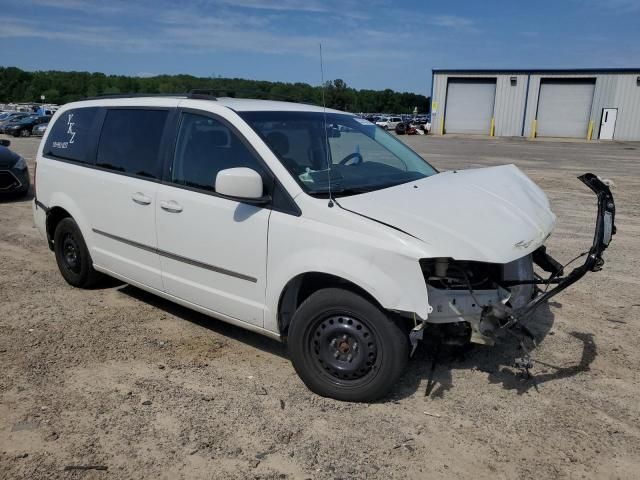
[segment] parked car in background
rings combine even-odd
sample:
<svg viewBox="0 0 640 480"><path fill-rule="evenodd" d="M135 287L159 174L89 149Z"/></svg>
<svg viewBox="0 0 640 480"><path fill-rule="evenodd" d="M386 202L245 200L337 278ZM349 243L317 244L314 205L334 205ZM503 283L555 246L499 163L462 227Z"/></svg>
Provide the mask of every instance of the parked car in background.
<svg viewBox="0 0 640 480"><path fill-rule="evenodd" d="M10 141L4 139L0 141L0 194L11 193L21 195L27 195L30 185L30 177L25 159L9 149Z"/></svg>
<svg viewBox="0 0 640 480"><path fill-rule="evenodd" d="M389 116L387 117L383 117L378 121L374 123L379 126L387 130L395 130L398 123L402 122L402 118L398 116Z"/></svg>
<svg viewBox="0 0 640 480"><path fill-rule="evenodd" d="M31 134L34 136L43 136L47 129L49 125L49 122L45 123L39 123L41 124L35 126L32 131Z"/></svg>
<svg viewBox="0 0 640 480"><path fill-rule="evenodd" d="M2 127L2 133L16 137L25 136L30 136L34 127L40 124L48 123L51 117L45 116L29 115L18 120L7 123Z"/></svg>
<svg viewBox="0 0 640 480"><path fill-rule="evenodd" d="M8 114L0 119L0 133L4 133L3 130L5 125L9 123L13 122L25 117L29 116L29 114L21 112L8 112Z"/></svg>

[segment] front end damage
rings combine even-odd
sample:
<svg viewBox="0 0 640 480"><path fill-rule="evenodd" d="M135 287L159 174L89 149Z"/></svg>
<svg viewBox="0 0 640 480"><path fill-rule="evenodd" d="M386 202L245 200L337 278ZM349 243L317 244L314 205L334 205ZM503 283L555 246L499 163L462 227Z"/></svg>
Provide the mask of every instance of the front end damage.
<svg viewBox="0 0 640 480"><path fill-rule="evenodd" d="M530 254L507 264L455 260L450 258L423 259L420 263L426 281L430 305L434 309L427 320L416 324L409 336L414 350L427 331L435 331L443 342L457 344L472 342L493 345L503 332L514 335L523 332L529 336L527 328L517 328L522 320L528 317L541 305L580 279L589 272L600 271L604 263L602 256L615 232L615 203L609 187L593 174L589 173L577 177L597 195L598 209L593 242L589 250L578 255L566 265L562 265L548 254L545 246L541 246ZM526 356L516 361L516 365L525 368L530 368L530 358L519 335ZM567 265L584 257L584 262L566 274Z"/></svg>

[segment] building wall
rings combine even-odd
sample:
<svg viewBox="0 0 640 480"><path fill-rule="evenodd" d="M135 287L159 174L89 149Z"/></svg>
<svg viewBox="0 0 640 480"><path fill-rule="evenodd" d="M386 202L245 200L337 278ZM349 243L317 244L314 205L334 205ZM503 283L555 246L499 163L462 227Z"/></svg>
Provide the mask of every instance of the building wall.
<svg viewBox="0 0 640 480"><path fill-rule="evenodd" d="M441 134L444 123L448 77L496 78L496 97L494 111L496 136L531 136L534 118L536 118L541 79L546 78L595 78L596 81L590 119L593 123L592 139L598 138L602 112L602 108L618 108L614 139L624 141L640 141L640 86L636 83L640 72L634 73L608 73L588 72L575 74L553 73L471 73L434 73L433 79L432 106L436 105L437 109L432 114L432 133L437 135ZM513 87L510 80L514 75L517 79L517 84Z"/></svg>

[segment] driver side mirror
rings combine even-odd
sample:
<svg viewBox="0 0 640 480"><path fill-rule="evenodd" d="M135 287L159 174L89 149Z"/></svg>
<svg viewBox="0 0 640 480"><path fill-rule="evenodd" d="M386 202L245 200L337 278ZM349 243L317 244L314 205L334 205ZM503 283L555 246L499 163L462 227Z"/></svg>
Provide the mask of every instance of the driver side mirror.
<svg viewBox="0 0 640 480"><path fill-rule="evenodd" d="M219 171L216 177L215 184L215 192L221 196L235 201L247 203L255 205L262 205L267 203L271 200L270 196L264 194L263 181L259 173L250 168L242 167L237 167Z"/></svg>

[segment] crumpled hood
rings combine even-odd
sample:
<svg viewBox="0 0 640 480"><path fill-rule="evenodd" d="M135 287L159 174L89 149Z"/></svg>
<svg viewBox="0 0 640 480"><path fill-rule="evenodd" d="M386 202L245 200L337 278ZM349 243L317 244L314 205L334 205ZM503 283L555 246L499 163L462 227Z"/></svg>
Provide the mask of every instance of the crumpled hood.
<svg viewBox="0 0 640 480"><path fill-rule="evenodd" d="M550 209L548 198L542 190L514 165L445 172L413 182L363 194L338 199L339 206L399 229L421 240L426 244L429 256L498 263L507 263L527 255L543 244L553 229L556 217Z"/></svg>

